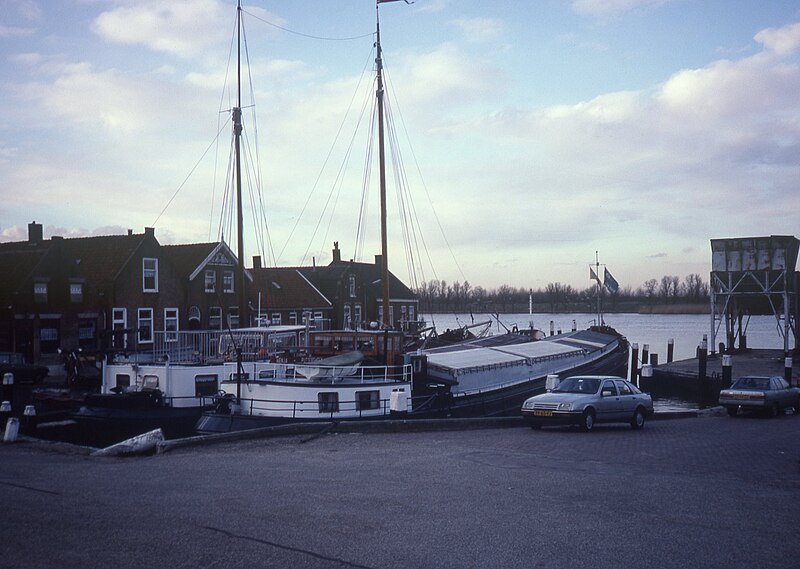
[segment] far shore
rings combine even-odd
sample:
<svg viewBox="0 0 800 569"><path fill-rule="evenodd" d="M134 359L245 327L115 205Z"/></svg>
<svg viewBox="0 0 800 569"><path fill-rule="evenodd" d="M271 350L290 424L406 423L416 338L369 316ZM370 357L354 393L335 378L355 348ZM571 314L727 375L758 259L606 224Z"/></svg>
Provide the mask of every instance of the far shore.
<svg viewBox="0 0 800 569"><path fill-rule="evenodd" d="M710 314L710 305L706 303L694 304L683 303L679 304L666 304L605 306L603 310L606 313L654 314ZM512 314L529 313L529 308L527 304L525 306L519 305L514 305L503 307L484 307L480 309L461 309L445 310L439 309L431 311L422 309L422 314L492 314L498 312L502 314ZM532 313L537 314L559 314L582 313L594 313L594 308L588 308L584 305L560 307L556 310L548 306L539 304L533 306Z"/></svg>

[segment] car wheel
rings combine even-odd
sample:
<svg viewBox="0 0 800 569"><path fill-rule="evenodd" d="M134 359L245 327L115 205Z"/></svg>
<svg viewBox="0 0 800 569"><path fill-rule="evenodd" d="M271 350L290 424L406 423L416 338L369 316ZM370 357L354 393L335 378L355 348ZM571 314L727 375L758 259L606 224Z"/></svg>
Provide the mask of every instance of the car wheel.
<svg viewBox="0 0 800 569"><path fill-rule="evenodd" d="M738 408L734 407L728 407L727 410L728 415L732 417L736 417L738 412Z"/></svg>
<svg viewBox="0 0 800 569"><path fill-rule="evenodd" d="M641 430L644 426L646 418L644 410L642 407L638 407L634 413L633 417L631 421L631 427L635 430Z"/></svg>
<svg viewBox="0 0 800 569"><path fill-rule="evenodd" d="M595 414L593 409L588 409L584 411L582 419L582 429L587 432L589 432L593 430L595 418Z"/></svg>

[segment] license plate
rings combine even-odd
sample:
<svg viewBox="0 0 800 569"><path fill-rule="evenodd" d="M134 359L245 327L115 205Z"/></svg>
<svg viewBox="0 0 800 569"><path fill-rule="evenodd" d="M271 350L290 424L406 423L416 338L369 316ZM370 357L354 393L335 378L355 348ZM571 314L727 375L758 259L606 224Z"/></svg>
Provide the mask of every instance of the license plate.
<svg viewBox="0 0 800 569"><path fill-rule="evenodd" d="M551 417L553 414L553 412L548 410L534 410L533 414L534 416L547 417Z"/></svg>

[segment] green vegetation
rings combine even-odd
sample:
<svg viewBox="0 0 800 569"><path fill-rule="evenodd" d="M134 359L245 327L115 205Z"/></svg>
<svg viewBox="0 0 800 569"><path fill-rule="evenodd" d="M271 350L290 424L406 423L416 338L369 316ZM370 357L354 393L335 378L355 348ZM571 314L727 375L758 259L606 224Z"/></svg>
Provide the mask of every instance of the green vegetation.
<svg viewBox="0 0 800 569"><path fill-rule="evenodd" d="M528 311L529 300L532 296L534 312L592 312L596 310L598 287L593 285L581 290L562 283L550 283L543 289L515 288L508 285L502 285L494 290L457 281L450 284L445 281L431 280L424 283L415 291L420 301L420 310L424 313L492 312L511 313ZM636 289L621 286L614 294L603 287L599 288L603 310L613 312L669 313L692 313L707 312L709 308L709 285L697 274L690 274L682 280L677 276L663 276L661 280L649 279Z"/></svg>

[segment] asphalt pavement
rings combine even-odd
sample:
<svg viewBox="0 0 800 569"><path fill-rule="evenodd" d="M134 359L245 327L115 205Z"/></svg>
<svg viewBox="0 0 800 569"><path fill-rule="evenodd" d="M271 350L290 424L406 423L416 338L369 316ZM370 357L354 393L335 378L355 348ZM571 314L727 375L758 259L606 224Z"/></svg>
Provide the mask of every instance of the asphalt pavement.
<svg viewBox="0 0 800 569"><path fill-rule="evenodd" d="M711 414L693 418L650 421L641 432L626 426L599 426L590 434L571 427L533 431L524 427L392 433L343 433L303 434L175 448L165 453L141 457L92 457L67 447L26 441L0 445L0 568L96 567L147 568L311 567L316 568L452 567L555 568L800 567L800 415L769 419Z"/></svg>

